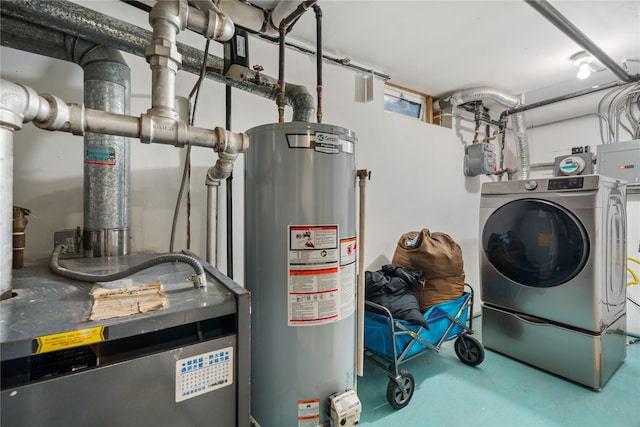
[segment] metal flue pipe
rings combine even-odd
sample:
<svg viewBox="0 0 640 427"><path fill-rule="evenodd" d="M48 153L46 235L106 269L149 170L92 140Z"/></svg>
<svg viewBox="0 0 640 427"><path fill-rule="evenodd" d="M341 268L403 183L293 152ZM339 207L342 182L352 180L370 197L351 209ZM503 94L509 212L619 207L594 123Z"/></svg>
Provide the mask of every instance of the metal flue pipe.
<svg viewBox="0 0 640 427"><path fill-rule="evenodd" d="M546 0L526 0L524 1L537 11L550 22L605 66L621 80L625 82L639 81L640 75L632 76L610 57Z"/></svg>
<svg viewBox="0 0 640 427"><path fill-rule="evenodd" d="M125 137L88 132L84 136L84 226L83 235L85 256L93 257L125 255L129 250L129 144ZM17 49L75 63L83 69L84 79L84 103L87 108L119 114L130 114L130 71L121 53L117 50L71 36L55 30L2 15L2 44Z"/></svg>

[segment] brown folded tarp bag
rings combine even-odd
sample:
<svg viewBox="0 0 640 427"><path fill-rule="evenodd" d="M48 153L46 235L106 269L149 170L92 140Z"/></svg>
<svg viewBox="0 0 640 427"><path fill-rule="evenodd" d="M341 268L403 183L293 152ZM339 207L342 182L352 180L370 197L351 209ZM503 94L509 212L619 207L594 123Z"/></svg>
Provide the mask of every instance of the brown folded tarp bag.
<svg viewBox="0 0 640 427"><path fill-rule="evenodd" d="M419 285L417 292L420 308L423 313L434 305L447 301L459 298L464 291L465 275L461 248L449 235L441 232L431 232L427 229L423 229L419 232L415 231L404 233L399 240L392 261L393 265L405 268L423 269L424 284Z"/></svg>

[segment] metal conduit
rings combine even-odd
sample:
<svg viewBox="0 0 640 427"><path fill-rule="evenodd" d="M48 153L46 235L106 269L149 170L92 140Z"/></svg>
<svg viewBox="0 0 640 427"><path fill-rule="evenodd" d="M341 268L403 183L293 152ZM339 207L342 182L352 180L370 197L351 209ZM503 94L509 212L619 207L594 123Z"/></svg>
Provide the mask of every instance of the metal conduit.
<svg viewBox="0 0 640 427"><path fill-rule="evenodd" d="M52 29L141 57L145 57L145 49L153 40L152 32L67 1L27 0L1 0L0 9L3 16L11 17ZM245 82L228 79L222 74L224 59L208 54L207 61L207 78L274 101L277 96L277 79L261 73L260 84L253 83L256 71L250 71ZM310 121L315 111L314 98L304 86L287 83L285 93L286 103L293 108L293 121ZM177 47L182 57L182 70L199 75L202 63L203 52L190 46L177 42Z"/></svg>
<svg viewBox="0 0 640 427"><path fill-rule="evenodd" d="M639 79L640 75L632 76L602 50L546 0L526 0L524 1L537 11L550 22L594 57L598 60L620 79L624 82L631 82Z"/></svg>

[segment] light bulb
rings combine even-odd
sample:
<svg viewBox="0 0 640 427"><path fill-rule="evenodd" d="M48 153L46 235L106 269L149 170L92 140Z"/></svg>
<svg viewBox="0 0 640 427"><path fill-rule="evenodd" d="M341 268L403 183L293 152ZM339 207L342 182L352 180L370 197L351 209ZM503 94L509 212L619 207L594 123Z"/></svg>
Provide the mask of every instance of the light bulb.
<svg viewBox="0 0 640 427"><path fill-rule="evenodd" d="M579 70L577 74L577 78L580 79L585 79L589 77L591 73L591 71L588 64L584 63L579 66Z"/></svg>

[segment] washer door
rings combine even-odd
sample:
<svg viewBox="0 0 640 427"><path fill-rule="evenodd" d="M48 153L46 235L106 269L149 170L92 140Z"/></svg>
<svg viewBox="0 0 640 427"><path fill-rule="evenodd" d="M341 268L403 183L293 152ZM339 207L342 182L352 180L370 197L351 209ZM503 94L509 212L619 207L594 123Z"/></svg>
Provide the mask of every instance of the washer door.
<svg viewBox="0 0 640 427"><path fill-rule="evenodd" d="M589 251L589 239L583 226L573 214L558 204L538 199L521 199L503 205L490 215L485 224L482 236L482 246L487 259L499 273L512 281L526 286L544 288L561 285L577 275L587 262Z"/></svg>

